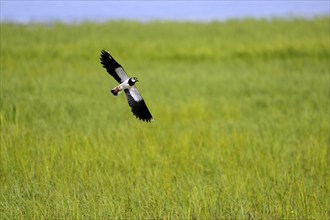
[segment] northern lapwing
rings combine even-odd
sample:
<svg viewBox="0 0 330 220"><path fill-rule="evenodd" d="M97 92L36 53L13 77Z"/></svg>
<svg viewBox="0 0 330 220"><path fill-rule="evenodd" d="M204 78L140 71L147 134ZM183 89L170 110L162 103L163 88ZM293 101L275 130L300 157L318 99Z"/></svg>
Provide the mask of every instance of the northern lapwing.
<svg viewBox="0 0 330 220"><path fill-rule="evenodd" d="M134 84L139 80L135 77L129 77L121 65L112 57L108 51L102 49L100 59L103 66L107 71L119 84L119 85L112 89L111 93L115 96L119 95L122 91L125 91L128 103L131 108L132 113L138 118L143 121L150 122L153 118L142 97Z"/></svg>

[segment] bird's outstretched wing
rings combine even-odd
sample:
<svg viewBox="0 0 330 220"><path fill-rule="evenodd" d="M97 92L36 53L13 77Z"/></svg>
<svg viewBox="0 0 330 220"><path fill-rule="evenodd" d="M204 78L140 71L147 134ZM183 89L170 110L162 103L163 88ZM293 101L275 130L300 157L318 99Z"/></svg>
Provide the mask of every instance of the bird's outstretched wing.
<svg viewBox="0 0 330 220"><path fill-rule="evenodd" d="M121 83L130 77L128 77L128 76L121 65L112 57L108 51L104 50L102 50L101 53L101 58L100 56L101 63L103 66L111 76L113 76L115 80L119 83Z"/></svg>
<svg viewBox="0 0 330 220"><path fill-rule="evenodd" d="M132 112L135 116L141 120L148 122L150 122L153 118L142 97L135 86L134 86L129 89L125 89L125 93Z"/></svg>

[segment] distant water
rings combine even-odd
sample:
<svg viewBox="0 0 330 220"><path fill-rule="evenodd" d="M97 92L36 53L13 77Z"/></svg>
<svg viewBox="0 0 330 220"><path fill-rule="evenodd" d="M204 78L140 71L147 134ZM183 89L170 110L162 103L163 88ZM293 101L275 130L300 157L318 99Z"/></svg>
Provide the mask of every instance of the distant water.
<svg viewBox="0 0 330 220"><path fill-rule="evenodd" d="M329 0L266 0L242 1L238 0L208 1L85 1L69 1L41 0L37 1L17 0L0 0L1 8L1 21L6 21L22 23L60 21L68 23L86 21L95 21L100 22L110 20L136 20L144 22L155 20L203 21L204 22L216 20L239 19L249 17L256 18L289 17L296 17L311 18L318 16L329 15Z"/></svg>

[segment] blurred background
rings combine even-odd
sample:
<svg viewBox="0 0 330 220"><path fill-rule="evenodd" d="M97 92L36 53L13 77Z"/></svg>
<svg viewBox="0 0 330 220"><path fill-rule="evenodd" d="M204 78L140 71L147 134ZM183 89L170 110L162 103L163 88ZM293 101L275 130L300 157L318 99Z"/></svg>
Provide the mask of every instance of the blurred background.
<svg viewBox="0 0 330 220"><path fill-rule="evenodd" d="M1 21L25 23L36 22L49 22L53 21L70 22L94 21L119 20L136 20L144 22L152 20L168 20L201 21L205 22L216 20L241 19L249 17L258 18L286 17L290 18L295 17L312 18L329 14L329 1L325 0L295 1L29 1L1 0Z"/></svg>
<svg viewBox="0 0 330 220"><path fill-rule="evenodd" d="M223 1L66 1L49 0L30 1L1 0L0 42L0 211L0 219L252 219L329 219L329 130L329 47L329 1L266 0L246 1L241 0ZM146 124L134 118L124 96L115 98L109 90L118 84L99 63L101 49L108 49L129 75L138 77L141 81L137 86L156 122Z"/></svg>

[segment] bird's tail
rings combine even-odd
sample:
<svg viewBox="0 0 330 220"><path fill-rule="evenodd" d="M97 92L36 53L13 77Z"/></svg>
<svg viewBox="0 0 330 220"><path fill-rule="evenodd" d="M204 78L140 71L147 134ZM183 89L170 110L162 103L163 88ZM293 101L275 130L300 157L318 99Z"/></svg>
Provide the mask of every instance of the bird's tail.
<svg viewBox="0 0 330 220"><path fill-rule="evenodd" d="M119 88L119 86L116 87L111 90L111 92L114 96L118 96L122 91L123 90Z"/></svg>
<svg viewBox="0 0 330 220"><path fill-rule="evenodd" d="M116 95L117 97L118 93L116 90L112 89L111 92L115 97Z"/></svg>

